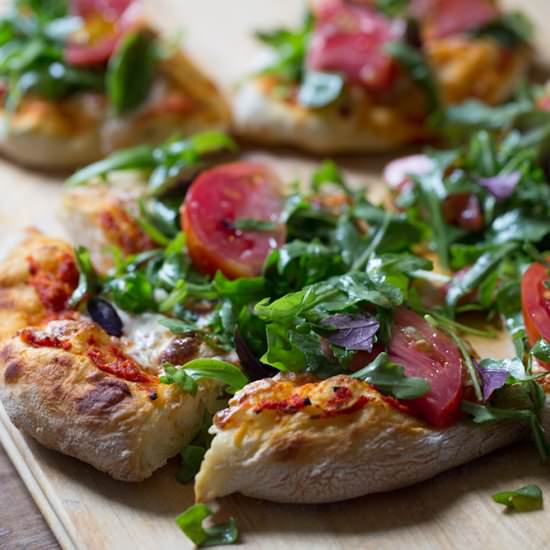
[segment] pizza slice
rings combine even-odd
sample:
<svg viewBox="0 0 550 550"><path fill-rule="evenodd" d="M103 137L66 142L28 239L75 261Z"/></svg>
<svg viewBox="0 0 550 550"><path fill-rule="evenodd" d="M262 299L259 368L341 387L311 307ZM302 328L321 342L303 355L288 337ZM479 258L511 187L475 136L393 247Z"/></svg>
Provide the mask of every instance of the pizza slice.
<svg viewBox="0 0 550 550"><path fill-rule="evenodd" d="M345 0L320 0L312 3L311 13L300 28L295 30L280 29L256 34L272 51L271 61L241 84L234 99L234 117L237 130L243 137L263 143L296 146L315 153L376 152L387 151L403 145L433 139L437 133L430 123L430 116L450 105L473 97L492 105L507 100L524 76L530 60L529 25L520 14L503 12L492 0L453 1L441 0L391 3Z"/></svg>
<svg viewBox="0 0 550 550"><path fill-rule="evenodd" d="M42 4L19 2L2 21L3 32L0 43L6 53L0 67L1 123L0 151L10 158L27 165L43 168L62 169L72 168L98 160L113 150L144 143L160 143L174 134L185 135L205 129L225 129L229 123L229 112L223 98L212 82L182 53L150 27L141 12L139 1L107 2L72 1Z"/></svg>

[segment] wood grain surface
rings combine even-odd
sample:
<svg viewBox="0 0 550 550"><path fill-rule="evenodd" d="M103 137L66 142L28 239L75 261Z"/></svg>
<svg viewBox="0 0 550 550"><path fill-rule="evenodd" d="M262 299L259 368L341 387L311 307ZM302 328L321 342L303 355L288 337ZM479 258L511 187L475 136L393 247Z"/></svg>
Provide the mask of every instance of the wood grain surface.
<svg viewBox="0 0 550 550"><path fill-rule="evenodd" d="M549 546L550 530L547 511L518 515L504 513L490 498L491 493L535 482L550 496L550 482L547 468L540 465L531 445L525 444L503 450L408 489L326 506L286 506L236 496L219 501L220 515L234 515L241 529L243 546L248 549L271 550L312 547L329 550L360 548L392 549L401 548L537 549ZM175 516L193 502L192 488L175 483L173 463L142 484L119 483L79 462L46 449L21 435L0 412L0 438L21 476L64 547L95 550L187 548L191 546L174 524ZM167 30L184 29L189 50L227 90L248 70L257 50L249 31L299 20L304 6L303 0L149 0L150 14ZM56 219L62 180L58 177L38 174L4 163L0 165L0 255L17 241L26 227L33 225L53 235L64 235ZM57 547L4 456L0 453L0 549L48 549ZM284 178L306 177L316 161L287 153L250 152L246 154L272 164ZM341 159L352 178L375 194L380 192L378 176L386 158ZM537 41L541 60L550 61L550 45L545 43L545 22L550 18L550 6L546 0L510 0L505 4L524 7L539 25ZM499 355L507 351L497 342Z"/></svg>

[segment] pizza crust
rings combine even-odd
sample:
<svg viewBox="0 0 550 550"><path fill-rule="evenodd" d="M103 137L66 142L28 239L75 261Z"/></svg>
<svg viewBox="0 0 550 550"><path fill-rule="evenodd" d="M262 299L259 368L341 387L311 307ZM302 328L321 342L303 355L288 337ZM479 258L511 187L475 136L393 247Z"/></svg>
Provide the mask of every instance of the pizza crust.
<svg viewBox="0 0 550 550"><path fill-rule="evenodd" d="M448 469L467 462L517 440L525 435L525 427L511 423L477 426L464 421L445 429L434 429L387 401L369 385L342 375L313 384L307 393L313 404L319 403L319 397L334 387L350 387L355 396L366 396L369 402L360 410L334 415L326 415L325 403L312 411L305 409L285 412L272 408L258 411L258 404L269 402L279 393L287 394L303 386L304 381L294 375L279 375L273 379L253 383L234 397L228 409L217 414L213 430L216 434L196 479L195 492L198 501L207 501L236 492L252 497L287 503L327 503L400 488L432 477ZM544 422L550 427L550 416Z"/></svg>
<svg viewBox="0 0 550 550"><path fill-rule="evenodd" d="M371 98L360 88L350 87L346 98L322 109L306 109L292 99L282 99L276 96L276 84L271 77L257 76L244 81L238 88L233 98L234 125L236 133L245 139L271 145L288 145L318 154L351 153L375 153L391 151L408 144L429 140L432 136L425 123L425 108L416 88L399 89L393 97ZM527 72L532 52L526 46L507 51L493 40L452 38L428 44L428 54L441 86L443 98L450 103L461 102L469 98L476 98L491 104L496 104L508 99Z"/></svg>
<svg viewBox="0 0 550 550"><path fill-rule="evenodd" d="M151 384L131 382L99 370L86 354L90 338L107 348L111 343L109 337L95 324L85 320L51 321L42 329L29 329L39 337L46 335L56 337L72 344L70 350L31 346L18 335L9 340L0 351L0 398L10 418L15 425L47 447L82 460L117 479L127 481L140 481L148 477L193 438L200 427L205 409L211 406L219 390L215 385L202 384L195 397L183 392L175 385L161 385L156 378Z"/></svg>
<svg viewBox="0 0 550 550"><path fill-rule="evenodd" d="M231 116L224 99L212 82L182 53L178 52L159 62L158 74L149 99L133 113L117 118L112 115L106 97L100 94L86 92L55 102L32 97L24 97L14 114L0 109L0 153L13 160L27 166L55 170L67 170L99 160L114 150L135 146L143 143L158 144L175 135L187 135L207 129L227 130Z"/></svg>

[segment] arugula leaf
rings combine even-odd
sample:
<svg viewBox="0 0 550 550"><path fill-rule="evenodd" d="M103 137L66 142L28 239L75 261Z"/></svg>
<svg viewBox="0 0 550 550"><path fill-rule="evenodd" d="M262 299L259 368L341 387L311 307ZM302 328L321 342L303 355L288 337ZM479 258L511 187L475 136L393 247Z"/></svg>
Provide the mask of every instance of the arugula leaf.
<svg viewBox="0 0 550 550"><path fill-rule="evenodd" d="M193 379L197 381L204 379L209 379L217 381L227 385L227 391L232 394L243 388L248 382L248 378L239 368L232 364L216 359L195 359L182 366L185 373Z"/></svg>
<svg viewBox="0 0 550 550"><path fill-rule="evenodd" d="M335 102L342 94L344 87L344 78L341 74L313 71L306 71L302 82L298 91L298 100L303 106L314 109L323 108Z"/></svg>
<svg viewBox="0 0 550 550"><path fill-rule="evenodd" d="M164 373L159 378L160 383L169 385L174 384L180 387L181 390L193 396L195 396L198 390L198 383L191 375L182 368L177 368L170 364L165 364L163 367Z"/></svg>
<svg viewBox="0 0 550 550"><path fill-rule="evenodd" d="M530 352L533 356L542 361L546 362L550 362L550 344L544 339L539 339L531 349Z"/></svg>
<svg viewBox="0 0 550 550"><path fill-rule="evenodd" d="M386 51L407 71L412 81L418 85L421 90L425 93L428 103L428 110L433 111L438 110L441 106L439 92L433 72L427 60L422 52L404 42L403 41L388 43L385 47Z"/></svg>
<svg viewBox="0 0 550 550"><path fill-rule="evenodd" d="M111 294L116 305L122 309L137 314L156 310L156 303L153 296L153 287L149 279L142 272L131 272L116 278L108 282L107 287Z"/></svg>
<svg viewBox="0 0 550 550"><path fill-rule="evenodd" d="M342 189L346 194L350 195L351 193L345 181L343 174L334 161L326 159L321 164L313 173L311 180L311 187L314 192L319 192L324 184L332 184Z"/></svg>
<svg viewBox="0 0 550 550"><path fill-rule="evenodd" d="M524 44L528 44L531 40L533 35L533 26L530 20L522 13L518 11L514 11L503 14L473 32L473 36L488 36L496 40L505 46L511 48Z"/></svg>
<svg viewBox="0 0 550 550"><path fill-rule="evenodd" d="M145 170L152 169L155 165L154 149L146 145L141 145L134 148L118 151L113 153L104 159L95 163L89 165L81 169L71 176L66 182L67 187L77 187L89 182L97 178L104 178L111 172L130 170Z"/></svg>
<svg viewBox="0 0 550 550"><path fill-rule="evenodd" d="M88 249L84 247L77 247L74 252L75 257L79 271L79 282L77 287L70 298L68 304L70 308L75 308L85 299L93 298L96 294L99 288L99 277L94 268L90 253Z"/></svg>
<svg viewBox="0 0 550 550"><path fill-rule="evenodd" d="M301 27L295 30L285 29L277 29L267 32L263 31L255 33L256 38L274 50L274 60L261 71L264 74L274 75L284 81L292 83L297 83L302 80L304 69L306 52L310 41L310 37L313 27L313 17L308 12Z"/></svg>
<svg viewBox="0 0 550 550"><path fill-rule="evenodd" d="M527 485L513 491L503 491L492 495L492 499L497 503L506 506L508 510L516 512L525 512L543 509L543 495L541 489L536 485Z"/></svg>
<svg viewBox="0 0 550 550"><path fill-rule="evenodd" d="M430 385L425 379L416 377L406 377L405 368L392 362L387 353L383 352L377 356L375 360L362 369L350 375L354 378L363 380L371 384L384 393L388 393L399 399L415 399L424 395L430 391Z"/></svg>
<svg viewBox="0 0 550 550"><path fill-rule="evenodd" d="M493 222L490 229L490 238L497 244L505 243L511 240L527 242L539 242L550 233L550 222L547 217L536 217L531 214L522 212L521 210L515 209L507 212L496 218Z"/></svg>
<svg viewBox="0 0 550 550"><path fill-rule="evenodd" d="M153 83L157 54L155 36L142 31L136 31L127 34L123 39L110 59L106 75L107 91L116 114L121 115L133 110L143 103L148 96Z"/></svg>
<svg viewBox="0 0 550 550"><path fill-rule="evenodd" d="M240 218L233 221L233 226L237 229L242 231L255 232L269 232L273 231L277 228L277 224L271 221L267 220L256 219L250 218Z"/></svg>
<svg viewBox="0 0 550 550"><path fill-rule="evenodd" d="M501 247L484 253L480 256L469 270L461 277L455 277L449 286L446 296L446 303L451 308L455 308L461 298L465 296L479 285L495 268L501 261L518 248L518 244L514 242L503 243Z"/></svg>
<svg viewBox="0 0 550 550"><path fill-rule="evenodd" d="M205 519L212 515L212 512L206 504L198 503L191 506L184 512L177 517L176 521L179 527L190 540L199 547L222 545L233 544L237 542L239 534L234 518L230 518L227 523L204 528L202 524Z"/></svg>
<svg viewBox="0 0 550 550"><path fill-rule="evenodd" d="M181 464L176 474L177 481L184 484L194 479L199 470L206 451L204 447L197 445L189 444L184 447L180 453L181 459Z"/></svg>
<svg viewBox="0 0 550 550"><path fill-rule="evenodd" d="M375 6L377 10L383 13L387 16L392 18L396 17L401 16L406 13L409 7L410 0L375 0Z"/></svg>

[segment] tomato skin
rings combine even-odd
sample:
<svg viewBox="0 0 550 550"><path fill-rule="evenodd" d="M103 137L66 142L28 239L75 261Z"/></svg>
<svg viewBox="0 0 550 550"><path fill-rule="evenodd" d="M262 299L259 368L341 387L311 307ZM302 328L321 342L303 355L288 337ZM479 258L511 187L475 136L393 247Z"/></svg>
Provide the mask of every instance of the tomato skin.
<svg viewBox="0 0 550 550"><path fill-rule="evenodd" d="M550 290L544 286L545 281L550 280L547 267L539 263L533 263L527 270L523 276L521 286L521 296L523 316L529 343L532 347L541 337L550 342ZM550 370L550 364L538 361L545 368Z"/></svg>
<svg viewBox="0 0 550 550"><path fill-rule="evenodd" d="M89 35L86 42L82 43L74 39L68 41L65 51L65 60L72 65L85 67L103 64L109 60L123 36L135 26L140 16L140 3L135 0L72 0L71 5L71 13L84 19L85 34Z"/></svg>
<svg viewBox="0 0 550 550"><path fill-rule="evenodd" d="M395 311L393 332L388 351L392 361L403 366L407 376L414 376L423 378L429 382L431 389L425 396L405 402L409 407L416 412L430 424L437 427L445 427L454 423L460 417L460 404L463 394L462 371L462 362L460 352L451 340L442 332L433 328L420 316L407 308L401 307Z"/></svg>
<svg viewBox="0 0 550 550"><path fill-rule="evenodd" d="M445 219L449 224L458 226L468 231L479 231L484 227L484 222L478 198L474 194L462 192L450 194L443 202L442 208Z"/></svg>
<svg viewBox="0 0 550 550"><path fill-rule="evenodd" d="M374 91L386 90L391 86L398 72L396 64L391 56L385 52L384 47L387 43L399 39L403 32L403 26L397 22L390 20L369 7L355 5L339 0L325 0L316 7L316 24L309 47L306 63L310 69L322 71L331 71L343 73L349 81Z"/></svg>
<svg viewBox="0 0 550 550"><path fill-rule="evenodd" d="M424 23L429 38L442 38L464 33L481 27L498 17L500 12L492 0L412 0L411 7L412 14Z"/></svg>
<svg viewBox="0 0 550 550"><path fill-rule="evenodd" d="M280 221L284 203L277 177L264 165L248 162L235 162L215 167L205 171L193 182L181 207L181 217L183 230L186 234L189 253L194 264L199 270L212 276L219 270L228 278L249 277L260 275L265 259L273 249L283 245L286 239L286 228ZM274 230L258 232L239 230L234 227L234 222L242 217L272 222L275 226Z"/></svg>

